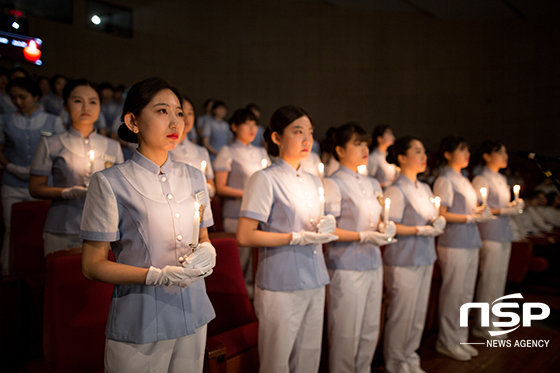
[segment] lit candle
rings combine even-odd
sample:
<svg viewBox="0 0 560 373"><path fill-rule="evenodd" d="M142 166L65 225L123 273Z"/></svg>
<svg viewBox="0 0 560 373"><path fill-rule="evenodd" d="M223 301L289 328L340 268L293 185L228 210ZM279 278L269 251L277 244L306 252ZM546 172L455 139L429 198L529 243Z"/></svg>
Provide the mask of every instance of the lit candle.
<svg viewBox="0 0 560 373"><path fill-rule="evenodd" d="M439 216L439 212L441 201L440 197L436 196L433 200L434 205L436 212L436 216Z"/></svg>
<svg viewBox="0 0 560 373"><path fill-rule="evenodd" d="M201 170L204 175L206 175L207 163L205 160L202 160L201 163Z"/></svg>
<svg viewBox="0 0 560 373"><path fill-rule="evenodd" d="M389 214L390 206L391 202L389 198L386 198L384 204L384 223L386 227L389 221Z"/></svg>
<svg viewBox="0 0 560 373"><path fill-rule="evenodd" d="M515 198L515 199L516 204L519 200L520 185L514 185L513 188L513 190Z"/></svg>
<svg viewBox="0 0 560 373"><path fill-rule="evenodd" d="M359 165L357 169L359 174L362 175L366 175L367 171L367 166L365 165Z"/></svg>
<svg viewBox="0 0 560 373"><path fill-rule="evenodd" d="M482 200L482 205L486 205L487 203L487 198L488 194L487 192L487 188L483 187L481 189L480 187L480 192Z"/></svg>
<svg viewBox="0 0 560 373"><path fill-rule="evenodd" d="M93 150L88 151L90 162L90 174L91 176L94 172L94 164L95 154Z"/></svg>
<svg viewBox="0 0 560 373"><path fill-rule="evenodd" d="M324 208L325 202L324 189L321 187L320 186L318 190L319 194L320 210L319 218L324 216Z"/></svg>
<svg viewBox="0 0 560 373"><path fill-rule="evenodd" d="M268 162L267 160L263 158L261 162L262 168L263 169L264 169L268 166Z"/></svg>
<svg viewBox="0 0 560 373"><path fill-rule="evenodd" d="M319 175L319 176L322 180L324 176L324 165L323 163L319 163L317 166L318 171Z"/></svg>
<svg viewBox="0 0 560 373"><path fill-rule="evenodd" d="M195 210L193 222L193 233L192 244L194 248L198 245L199 241L200 220L201 220L199 208L200 206L198 202L195 202Z"/></svg>

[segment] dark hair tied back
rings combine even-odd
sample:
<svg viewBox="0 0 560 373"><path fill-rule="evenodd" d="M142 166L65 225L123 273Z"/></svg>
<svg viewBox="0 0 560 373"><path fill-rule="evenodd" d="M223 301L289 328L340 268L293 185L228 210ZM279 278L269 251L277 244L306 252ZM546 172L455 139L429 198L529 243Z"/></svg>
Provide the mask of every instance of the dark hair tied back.
<svg viewBox="0 0 560 373"><path fill-rule="evenodd" d="M399 155L406 155L407 151L411 148L411 143L416 140L420 141L419 139L413 136L407 136L397 139L394 144L388 148L388 153L386 159L387 163L394 164L400 167L398 160Z"/></svg>
<svg viewBox="0 0 560 373"><path fill-rule="evenodd" d="M442 165L446 165L448 161L445 157L445 152L452 153L459 148L467 147L468 148L469 146L468 142L464 138L456 136L451 135L443 138L440 143L437 155L438 160Z"/></svg>
<svg viewBox="0 0 560 373"><path fill-rule="evenodd" d="M272 133L276 132L280 135L284 134L284 129L296 120L304 116L308 117L313 127L314 126L312 118L301 108L293 105L289 105L280 108L275 111L271 117L269 125L264 134L264 138L266 142L268 153L272 156L276 157L279 156L279 147L271 140Z"/></svg>
<svg viewBox="0 0 560 373"><path fill-rule="evenodd" d="M371 136L361 127L356 123L352 121L337 128L331 137L332 143L331 153L337 161L340 161L338 154L336 151L336 146L344 147L351 140L356 133L356 140L370 144L371 142Z"/></svg>

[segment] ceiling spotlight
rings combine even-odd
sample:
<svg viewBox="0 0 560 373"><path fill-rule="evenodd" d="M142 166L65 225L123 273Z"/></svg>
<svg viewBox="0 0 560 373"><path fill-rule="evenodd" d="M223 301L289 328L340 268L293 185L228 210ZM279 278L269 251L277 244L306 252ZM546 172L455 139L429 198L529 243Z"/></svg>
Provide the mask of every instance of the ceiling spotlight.
<svg viewBox="0 0 560 373"><path fill-rule="evenodd" d="M99 16L95 15L91 17L91 22L96 25L99 25L101 22L101 18Z"/></svg>
<svg viewBox="0 0 560 373"><path fill-rule="evenodd" d="M18 23L14 21L11 26L15 29L16 29L16 30L20 28L20 27L19 23Z"/></svg>

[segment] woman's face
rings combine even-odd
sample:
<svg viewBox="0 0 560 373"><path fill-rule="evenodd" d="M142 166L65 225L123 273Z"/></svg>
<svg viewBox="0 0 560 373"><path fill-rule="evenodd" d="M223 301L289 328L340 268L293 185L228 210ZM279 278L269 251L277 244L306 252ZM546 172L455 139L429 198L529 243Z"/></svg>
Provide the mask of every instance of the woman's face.
<svg viewBox="0 0 560 373"><path fill-rule="evenodd" d="M12 101L19 111L27 115L30 115L37 110L37 102L39 98L38 96L34 96L28 91L21 87L15 86L10 89L9 94Z"/></svg>
<svg viewBox="0 0 560 373"><path fill-rule="evenodd" d="M185 122L181 105L176 95L170 89L164 89L157 93L139 115L135 117L132 113L127 113L125 122L132 131L138 134L139 140L139 146L147 150L156 151L169 151L174 149L179 142L179 138L183 132L185 127Z"/></svg>
<svg viewBox="0 0 560 373"><path fill-rule="evenodd" d="M384 132L383 136L378 136L377 140L379 144L379 145L390 146L394 144L395 138L395 137L392 130L388 129Z"/></svg>
<svg viewBox="0 0 560 373"><path fill-rule="evenodd" d="M458 166L461 168L467 168L470 160L470 153L469 149L466 144L462 144L452 152L445 152L445 157L447 160L449 166Z"/></svg>
<svg viewBox="0 0 560 373"><path fill-rule="evenodd" d="M63 90L66 84L67 84L67 80L66 79L61 77L56 80L54 84L54 92L58 95L62 96Z"/></svg>
<svg viewBox="0 0 560 373"><path fill-rule="evenodd" d="M256 121L252 120L247 120L239 125L231 124L232 130L235 134L236 139L247 145L252 142L255 138L257 133L257 125Z"/></svg>
<svg viewBox="0 0 560 373"><path fill-rule="evenodd" d="M183 117L185 124L185 126L182 134L180 138L180 142L182 143L186 137L187 135L192 129L194 125L195 119L194 109L190 102L186 100L183 100Z"/></svg>
<svg viewBox="0 0 560 373"><path fill-rule="evenodd" d="M72 90L65 105L65 108L68 112L73 125L81 124L92 125L97 121L100 111L100 101L96 90L89 86L78 86Z"/></svg>
<svg viewBox="0 0 560 373"><path fill-rule="evenodd" d="M284 132L281 136L276 132L272 133L272 138L275 144L279 146L280 153L280 157L300 162L307 159L313 145L313 127L310 120L306 115L295 120L291 124L284 128Z"/></svg>
<svg viewBox="0 0 560 373"><path fill-rule="evenodd" d="M417 174L424 172L426 170L427 160L427 156L423 144L417 140L411 141L409 149L406 151L406 155L399 155L398 157L400 166L403 171L406 170L413 172Z"/></svg>
<svg viewBox="0 0 560 373"><path fill-rule="evenodd" d="M508 164L508 156L507 151L505 146L502 146L499 150L489 153L482 154L487 166L493 168L500 168L498 169L506 168Z"/></svg>
<svg viewBox="0 0 560 373"><path fill-rule="evenodd" d="M214 117L220 120L224 118L227 114L227 108L224 106L220 106L213 110Z"/></svg>
<svg viewBox="0 0 560 373"><path fill-rule="evenodd" d="M341 163L353 170L361 165L367 165L368 161L369 150L368 143L364 141L361 141L355 132L352 137L343 147L337 146L336 150Z"/></svg>
<svg viewBox="0 0 560 373"><path fill-rule="evenodd" d="M50 90L50 87L48 79L44 79L46 78L42 79L38 82L41 91L43 95L47 94Z"/></svg>

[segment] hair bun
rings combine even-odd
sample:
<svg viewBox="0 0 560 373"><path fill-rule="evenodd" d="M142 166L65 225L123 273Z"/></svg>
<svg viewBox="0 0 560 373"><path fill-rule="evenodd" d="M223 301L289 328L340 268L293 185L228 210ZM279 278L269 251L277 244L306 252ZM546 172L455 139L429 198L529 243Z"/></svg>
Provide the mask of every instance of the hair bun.
<svg viewBox="0 0 560 373"><path fill-rule="evenodd" d="M129 143L138 143L138 135L131 131L125 123L122 123L118 129L118 135L120 139Z"/></svg>

